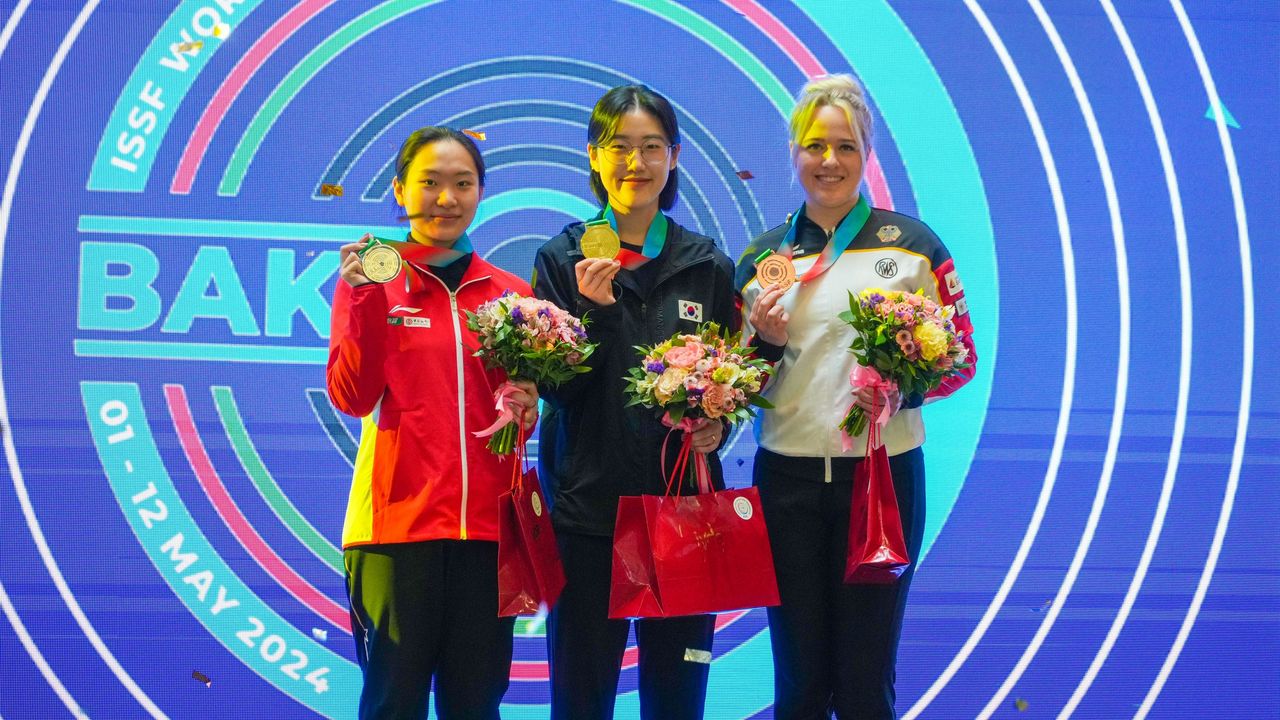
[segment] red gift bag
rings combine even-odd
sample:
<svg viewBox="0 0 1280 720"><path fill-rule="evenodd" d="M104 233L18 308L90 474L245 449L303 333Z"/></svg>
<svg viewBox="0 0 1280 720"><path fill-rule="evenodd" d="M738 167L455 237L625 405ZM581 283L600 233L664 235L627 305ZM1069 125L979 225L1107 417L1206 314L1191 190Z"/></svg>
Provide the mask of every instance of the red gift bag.
<svg viewBox="0 0 1280 720"><path fill-rule="evenodd" d="M666 495L623 496L619 500L614 537L609 618L664 617L699 614L780 604L771 550L756 488L710 492L709 473L704 475L706 458L694 452L694 462L705 466L697 470L704 493L688 496L670 495L671 481ZM682 475L680 462L672 478ZM682 459L688 455L686 433L686 448L682 450Z"/></svg>
<svg viewBox="0 0 1280 720"><path fill-rule="evenodd" d="M499 502L500 530L498 566L499 616L536 614L541 602L549 608L554 605L565 585L565 579L548 507L535 469L530 468L514 480L510 491L502 495ZM514 459L517 473L524 463L522 427Z"/></svg>
<svg viewBox="0 0 1280 720"><path fill-rule="evenodd" d="M853 584L893 584L910 564L886 449L880 441L880 424L873 420L868 425L867 454L855 471L849 531L849 550L846 565L845 582Z"/></svg>

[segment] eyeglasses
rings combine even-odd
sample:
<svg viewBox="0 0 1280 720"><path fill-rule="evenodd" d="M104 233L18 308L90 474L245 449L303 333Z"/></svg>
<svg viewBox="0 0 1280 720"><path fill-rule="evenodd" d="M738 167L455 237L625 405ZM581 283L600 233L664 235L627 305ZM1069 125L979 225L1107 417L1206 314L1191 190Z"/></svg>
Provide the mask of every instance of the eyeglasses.
<svg viewBox="0 0 1280 720"><path fill-rule="evenodd" d="M655 164L663 162L667 160L673 145L667 145L657 141L647 141L641 145L634 146L621 142L612 142L606 146L592 145L604 155L605 159L614 164L622 164L628 162L634 152L638 152L641 159L646 163Z"/></svg>

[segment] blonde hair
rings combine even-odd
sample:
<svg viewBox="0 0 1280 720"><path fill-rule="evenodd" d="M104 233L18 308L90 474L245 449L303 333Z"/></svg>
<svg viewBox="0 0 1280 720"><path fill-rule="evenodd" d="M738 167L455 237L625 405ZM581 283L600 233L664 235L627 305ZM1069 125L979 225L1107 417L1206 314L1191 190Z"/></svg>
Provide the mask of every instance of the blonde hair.
<svg viewBox="0 0 1280 720"><path fill-rule="evenodd" d="M821 107L832 106L840 108L846 115L860 142L860 151L864 159L870 151L873 131L872 117L866 102L863 88L853 76L848 74L833 74L814 77L801 89L790 117L790 141L793 147L798 147L811 124L814 116Z"/></svg>

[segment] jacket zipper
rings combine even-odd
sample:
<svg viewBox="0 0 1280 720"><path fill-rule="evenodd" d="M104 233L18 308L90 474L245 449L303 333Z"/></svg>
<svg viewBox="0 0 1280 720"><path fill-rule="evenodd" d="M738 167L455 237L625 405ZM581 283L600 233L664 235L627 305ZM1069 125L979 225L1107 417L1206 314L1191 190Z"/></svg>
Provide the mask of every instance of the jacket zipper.
<svg viewBox="0 0 1280 720"><path fill-rule="evenodd" d="M455 341L455 355L458 385L457 403L458 407L459 437L462 483L460 510L460 524L459 531L461 540L467 540L467 512L469 489L469 468L467 458L465 418L465 386L463 346L460 323L458 317L457 293L468 284L489 278L486 276L472 279L459 285L457 291L450 291L447 285L440 278L429 272L422 273L431 276L444 287L450 299L451 317Z"/></svg>
<svg viewBox="0 0 1280 720"><path fill-rule="evenodd" d="M449 291L451 316L454 331L458 385L458 413L460 452L462 463L462 485L460 515L460 539L467 540L467 512L469 485L469 478L466 445L465 414L464 400L465 396L465 379L464 375L461 330L458 319L458 309L456 292Z"/></svg>

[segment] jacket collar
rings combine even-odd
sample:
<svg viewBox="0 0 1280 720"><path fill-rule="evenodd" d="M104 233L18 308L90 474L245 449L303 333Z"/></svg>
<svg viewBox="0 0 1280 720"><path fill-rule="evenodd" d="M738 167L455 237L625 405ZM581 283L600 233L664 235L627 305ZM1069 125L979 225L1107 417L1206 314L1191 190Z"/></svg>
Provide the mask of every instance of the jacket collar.
<svg viewBox="0 0 1280 720"><path fill-rule="evenodd" d="M472 283L489 279L494 268L477 253L473 253L459 283L456 293L460 293ZM448 293L448 288L444 281L437 277L426 268L411 264L410 272L420 274L422 283L422 292L432 292L437 289Z"/></svg>

